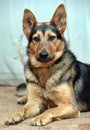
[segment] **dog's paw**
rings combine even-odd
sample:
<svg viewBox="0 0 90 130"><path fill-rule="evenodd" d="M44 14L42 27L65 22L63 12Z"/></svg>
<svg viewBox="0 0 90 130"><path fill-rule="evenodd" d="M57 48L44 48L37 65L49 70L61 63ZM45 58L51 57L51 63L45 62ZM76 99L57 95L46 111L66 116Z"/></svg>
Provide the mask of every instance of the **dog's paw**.
<svg viewBox="0 0 90 130"><path fill-rule="evenodd" d="M14 125L22 121L23 120L25 119L23 118L18 114L13 114L13 115L8 117L5 122L5 125Z"/></svg>
<svg viewBox="0 0 90 130"><path fill-rule="evenodd" d="M41 116L39 116L32 118L31 122L30 123L31 126L42 126L46 125L52 121L52 118L49 118L45 116L39 115Z"/></svg>
<svg viewBox="0 0 90 130"><path fill-rule="evenodd" d="M21 96L23 97L19 97L17 103L20 104L26 104L27 100L27 97L25 96Z"/></svg>
<svg viewBox="0 0 90 130"><path fill-rule="evenodd" d="M17 111L7 118L5 122L6 125L13 125L18 123L24 120L25 118L25 112L23 108L18 110Z"/></svg>

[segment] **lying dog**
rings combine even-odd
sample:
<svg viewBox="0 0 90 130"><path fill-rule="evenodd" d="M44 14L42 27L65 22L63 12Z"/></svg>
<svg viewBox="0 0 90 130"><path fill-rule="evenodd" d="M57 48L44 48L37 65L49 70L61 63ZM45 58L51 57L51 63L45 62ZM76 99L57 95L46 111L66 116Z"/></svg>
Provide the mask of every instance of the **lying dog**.
<svg viewBox="0 0 90 130"><path fill-rule="evenodd" d="M45 125L52 121L57 119L58 118L62 119L65 118L71 118L78 117L79 115L79 111L86 111L90 110L90 66L86 64L84 64L78 61L77 60L73 53L69 50L66 42L64 38L64 32L66 28L66 12L64 6L65 5L60 5L55 12L50 22L47 22L39 23L36 19L32 12L27 9L26 8L24 12L23 23L23 30L28 40L28 44L27 51L29 60L28 61L25 67L25 72L27 84L27 90L28 94L26 100L26 104L19 109L6 120L6 124L15 124L27 118L32 118L31 123L31 125Z"/></svg>

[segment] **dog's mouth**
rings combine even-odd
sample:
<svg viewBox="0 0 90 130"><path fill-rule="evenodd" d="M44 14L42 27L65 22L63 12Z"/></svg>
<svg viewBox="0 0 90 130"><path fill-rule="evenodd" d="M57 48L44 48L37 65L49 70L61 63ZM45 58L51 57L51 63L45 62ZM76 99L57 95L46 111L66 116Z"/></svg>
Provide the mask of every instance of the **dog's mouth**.
<svg viewBox="0 0 90 130"><path fill-rule="evenodd" d="M44 59L44 58L37 57L39 58L36 59L40 62L48 62L52 60L53 60L54 57L49 57Z"/></svg>
<svg viewBox="0 0 90 130"><path fill-rule="evenodd" d="M38 56L37 61L42 62L48 62L54 59L54 55L53 57L43 58L39 57Z"/></svg>

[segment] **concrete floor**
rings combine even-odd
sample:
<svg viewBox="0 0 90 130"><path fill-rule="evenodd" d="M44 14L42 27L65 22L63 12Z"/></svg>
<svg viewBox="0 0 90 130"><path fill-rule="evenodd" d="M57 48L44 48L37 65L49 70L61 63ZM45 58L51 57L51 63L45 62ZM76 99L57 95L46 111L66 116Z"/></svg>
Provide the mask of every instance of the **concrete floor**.
<svg viewBox="0 0 90 130"><path fill-rule="evenodd" d="M4 86L0 86L0 130L90 130L90 112L82 113L81 112L81 116L78 118L70 119L66 119L53 122L45 126L39 127L30 126L30 119L28 119L16 125L10 126L8 126L4 125L4 121L6 120L6 117L13 113L16 109L20 107L20 105L18 105L16 101L17 101L17 97L15 96L16 92L15 87Z"/></svg>

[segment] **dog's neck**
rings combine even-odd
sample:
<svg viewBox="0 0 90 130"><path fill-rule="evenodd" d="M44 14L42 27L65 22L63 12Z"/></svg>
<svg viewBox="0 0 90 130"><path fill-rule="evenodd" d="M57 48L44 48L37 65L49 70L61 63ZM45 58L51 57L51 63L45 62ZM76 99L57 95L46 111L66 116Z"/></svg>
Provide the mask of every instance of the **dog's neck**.
<svg viewBox="0 0 90 130"><path fill-rule="evenodd" d="M62 77L62 74L68 70L69 68L73 63L75 58L73 54L73 56L72 58L70 54L71 52L70 51L66 51L66 53L65 51L63 57L59 58L52 66L48 67L42 67L36 68L29 62L30 69L33 73L34 75L37 79L41 87L42 85L43 89L46 85L48 79L51 79L49 78L53 76L51 75L55 75L55 73L59 70L60 73L59 76Z"/></svg>

